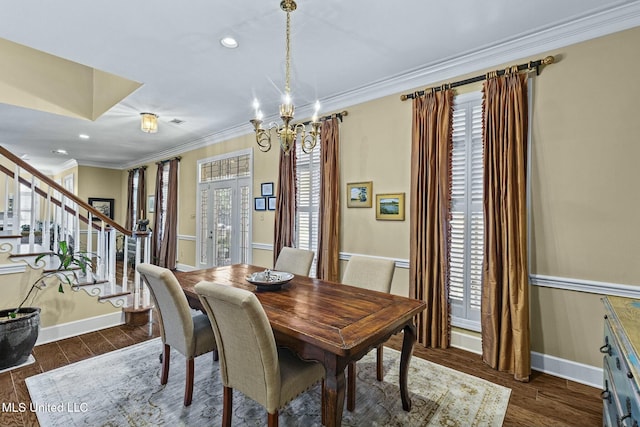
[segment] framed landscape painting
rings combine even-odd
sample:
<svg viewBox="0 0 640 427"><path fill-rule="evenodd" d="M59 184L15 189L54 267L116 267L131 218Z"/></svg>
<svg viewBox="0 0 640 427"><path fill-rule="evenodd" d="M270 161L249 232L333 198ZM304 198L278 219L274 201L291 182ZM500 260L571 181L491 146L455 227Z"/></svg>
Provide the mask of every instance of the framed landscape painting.
<svg viewBox="0 0 640 427"><path fill-rule="evenodd" d="M404 221L405 217L404 198L406 193L390 193L386 194L376 194L376 220L393 220Z"/></svg>
<svg viewBox="0 0 640 427"><path fill-rule="evenodd" d="M367 182L347 183L347 207L372 207L372 182L371 181Z"/></svg>

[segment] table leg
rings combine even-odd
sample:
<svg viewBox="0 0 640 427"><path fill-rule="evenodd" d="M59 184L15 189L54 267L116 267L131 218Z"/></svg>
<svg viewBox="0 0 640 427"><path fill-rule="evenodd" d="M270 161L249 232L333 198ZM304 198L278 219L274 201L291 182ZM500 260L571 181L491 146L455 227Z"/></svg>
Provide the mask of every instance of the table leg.
<svg viewBox="0 0 640 427"><path fill-rule="evenodd" d="M412 356L413 348L416 341L416 332L414 324L409 322L404 328L404 335L401 354L399 377L400 383L400 390L403 409L406 411L410 411L412 406L407 386L408 374L410 360Z"/></svg>
<svg viewBox="0 0 640 427"><path fill-rule="evenodd" d="M324 382L324 401L325 407L323 408L326 427L337 427L341 426L345 393L345 377L344 368L339 370L327 369Z"/></svg>

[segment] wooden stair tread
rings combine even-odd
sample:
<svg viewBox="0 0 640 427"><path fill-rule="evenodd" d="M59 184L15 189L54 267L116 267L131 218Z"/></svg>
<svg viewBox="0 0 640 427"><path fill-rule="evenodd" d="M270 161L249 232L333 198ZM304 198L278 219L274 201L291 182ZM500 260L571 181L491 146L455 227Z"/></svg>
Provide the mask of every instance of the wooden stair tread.
<svg viewBox="0 0 640 427"><path fill-rule="evenodd" d="M13 230L0 230L0 238L20 238L22 237L21 233L17 232Z"/></svg>
<svg viewBox="0 0 640 427"><path fill-rule="evenodd" d="M106 300L112 298L121 297L131 295L131 292L127 291L128 292L123 292L111 294L97 296L99 301Z"/></svg>
<svg viewBox="0 0 640 427"><path fill-rule="evenodd" d="M93 280L95 281L85 282L79 283L73 286L79 287L90 286L94 285L101 284L109 283L108 280Z"/></svg>
<svg viewBox="0 0 640 427"><path fill-rule="evenodd" d="M33 256L44 255L49 254L47 255L52 255L55 253L39 244L30 245L28 244L19 244L12 252L9 256L12 258L17 257Z"/></svg>

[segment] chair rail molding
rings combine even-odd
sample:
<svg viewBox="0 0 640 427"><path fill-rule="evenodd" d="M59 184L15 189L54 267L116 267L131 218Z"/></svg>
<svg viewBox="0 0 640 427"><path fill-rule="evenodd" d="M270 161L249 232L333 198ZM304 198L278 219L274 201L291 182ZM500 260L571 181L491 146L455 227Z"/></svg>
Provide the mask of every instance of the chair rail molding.
<svg viewBox="0 0 640 427"><path fill-rule="evenodd" d="M580 279L541 275L535 274L529 274L529 283L534 286L539 286L597 294L636 298L640 298L640 285L632 285L595 281Z"/></svg>

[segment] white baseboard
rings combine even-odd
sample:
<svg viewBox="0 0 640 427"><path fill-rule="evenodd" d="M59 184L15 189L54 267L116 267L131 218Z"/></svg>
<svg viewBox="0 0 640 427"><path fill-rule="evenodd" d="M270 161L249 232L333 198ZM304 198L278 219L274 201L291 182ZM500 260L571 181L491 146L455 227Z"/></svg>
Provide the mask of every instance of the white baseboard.
<svg viewBox="0 0 640 427"><path fill-rule="evenodd" d="M44 344L55 341L60 340L103 329L124 324L124 313L120 311L112 313L76 321L43 328L40 329L36 345Z"/></svg>
<svg viewBox="0 0 640 427"><path fill-rule="evenodd" d="M186 272L191 271L195 271L197 268L193 266L185 264L180 264L179 262L176 266L177 271Z"/></svg>
<svg viewBox="0 0 640 427"><path fill-rule="evenodd" d="M604 369L556 357L535 352L531 352L531 359L532 369L562 378L580 383L597 388L602 388L603 382L603 370Z"/></svg>
<svg viewBox="0 0 640 427"><path fill-rule="evenodd" d="M532 370L538 371L569 380L597 388L602 388L603 369L600 368L536 352L531 352L531 364ZM480 336L469 335L459 331L452 331L451 336L451 347L459 348L477 354L482 354L482 345Z"/></svg>

